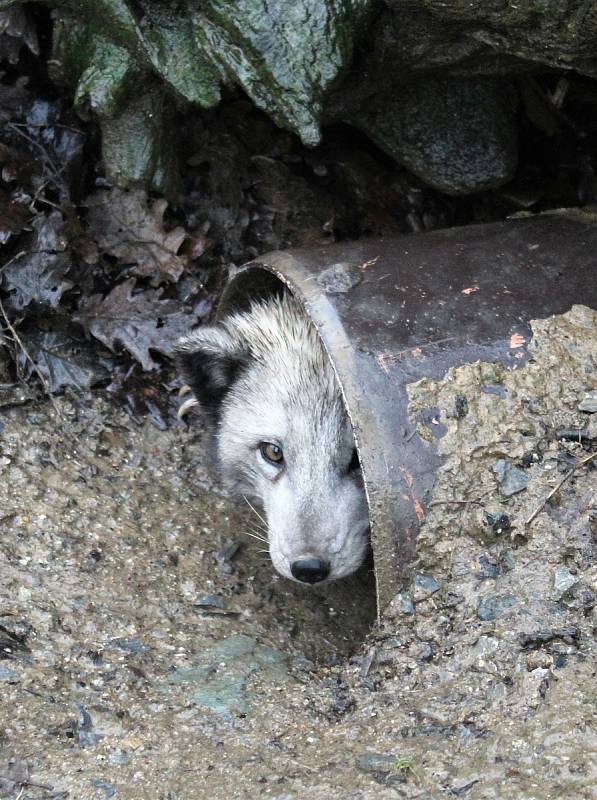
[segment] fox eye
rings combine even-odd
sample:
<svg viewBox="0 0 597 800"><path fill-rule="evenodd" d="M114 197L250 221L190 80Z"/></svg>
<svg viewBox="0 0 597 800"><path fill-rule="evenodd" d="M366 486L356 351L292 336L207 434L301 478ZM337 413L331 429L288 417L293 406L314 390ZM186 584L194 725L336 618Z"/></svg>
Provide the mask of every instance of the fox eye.
<svg viewBox="0 0 597 800"><path fill-rule="evenodd" d="M348 468L348 472L350 473L361 469L361 465L359 460L358 453L356 447L353 450L351 461Z"/></svg>
<svg viewBox="0 0 597 800"><path fill-rule="evenodd" d="M275 465L280 466L284 460L283 452L280 447L272 443L266 442L262 442L259 447L260 452L265 460Z"/></svg>

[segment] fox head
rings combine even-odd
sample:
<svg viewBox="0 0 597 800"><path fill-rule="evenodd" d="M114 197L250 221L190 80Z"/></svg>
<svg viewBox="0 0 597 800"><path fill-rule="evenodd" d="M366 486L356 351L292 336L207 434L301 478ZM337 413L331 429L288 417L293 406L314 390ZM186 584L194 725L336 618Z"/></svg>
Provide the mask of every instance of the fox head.
<svg viewBox="0 0 597 800"><path fill-rule="evenodd" d="M179 340L175 351L180 370L215 433L216 459L225 487L258 503L265 513L269 551L275 569L285 577L307 584L323 583L352 574L363 563L368 547L368 510L353 432L334 371L317 332L290 294L254 303L248 311L231 314L214 326L199 328Z"/></svg>

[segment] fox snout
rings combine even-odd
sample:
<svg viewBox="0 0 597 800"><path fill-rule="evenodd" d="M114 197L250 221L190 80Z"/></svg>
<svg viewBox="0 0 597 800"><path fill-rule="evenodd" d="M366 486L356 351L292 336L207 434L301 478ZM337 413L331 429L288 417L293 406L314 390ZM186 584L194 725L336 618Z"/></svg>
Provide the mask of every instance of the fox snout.
<svg viewBox="0 0 597 800"><path fill-rule="evenodd" d="M292 574L295 579L303 583L312 584L318 583L326 579L330 572L330 563L316 556L305 555L291 563L290 568Z"/></svg>

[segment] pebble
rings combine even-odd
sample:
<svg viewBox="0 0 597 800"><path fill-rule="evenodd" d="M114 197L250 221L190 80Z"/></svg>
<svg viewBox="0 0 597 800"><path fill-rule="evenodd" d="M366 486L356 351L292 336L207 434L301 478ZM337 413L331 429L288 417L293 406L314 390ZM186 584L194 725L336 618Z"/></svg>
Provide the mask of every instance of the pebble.
<svg viewBox="0 0 597 800"><path fill-rule="evenodd" d="M225 610L226 606L225 602L222 597L215 594L208 594L202 597L201 597L194 601L193 605L198 607L215 608Z"/></svg>
<svg viewBox="0 0 597 800"><path fill-rule="evenodd" d="M126 751L122 750L116 750L109 754L109 763L116 765L125 765L130 762L130 758Z"/></svg>
<svg viewBox="0 0 597 800"><path fill-rule="evenodd" d="M434 652L432 647L429 642L422 642L417 655L417 659L421 661L429 661L433 659Z"/></svg>
<svg viewBox="0 0 597 800"><path fill-rule="evenodd" d="M93 788L98 789L104 792L104 798L111 798L116 795L117 791L112 785L105 781L101 779L92 779L90 782Z"/></svg>
<svg viewBox="0 0 597 800"><path fill-rule="evenodd" d="M413 594L414 602L419 602L429 597L438 591L440 587L436 580L432 576L420 574L415 574L413 583L414 585Z"/></svg>
<svg viewBox="0 0 597 800"><path fill-rule="evenodd" d="M494 533L498 535L509 530L511 526L510 518L503 511L486 511L484 515L487 523L492 528Z"/></svg>
<svg viewBox="0 0 597 800"><path fill-rule="evenodd" d="M524 490L528 484L529 478L527 474L504 459L500 459L493 465L492 470L500 486L500 490L503 496L509 497Z"/></svg>
<svg viewBox="0 0 597 800"><path fill-rule="evenodd" d="M0 681L11 683L16 683L20 680L20 676L14 671L0 664Z"/></svg>
<svg viewBox="0 0 597 800"><path fill-rule="evenodd" d="M571 573L566 567L560 566L555 569L554 574L554 589L559 596L563 595L575 585L579 580L579 578Z"/></svg>
<svg viewBox="0 0 597 800"><path fill-rule="evenodd" d="M192 704L211 709L217 713L227 717L234 713L248 714L254 696L247 689L247 680L258 672L266 683L272 685L284 683L288 679L287 658L283 653L260 644L250 636L243 634L237 634L217 642L212 648L201 653L195 666L176 670L168 676L168 683L187 685L193 690L189 700Z"/></svg>
<svg viewBox="0 0 597 800"><path fill-rule="evenodd" d="M483 621L489 621L497 619L501 617L517 603L515 595L489 595L480 599L477 609L477 616Z"/></svg>
<svg viewBox="0 0 597 800"><path fill-rule="evenodd" d="M391 755L376 753L367 753L357 757L356 762L358 768L366 772L388 772L394 769L396 761L396 757Z"/></svg>
<svg viewBox="0 0 597 800"><path fill-rule="evenodd" d="M410 615L415 613L415 607L413 601L408 593L396 593L394 600L394 604L399 611L403 614Z"/></svg>
<svg viewBox="0 0 597 800"><path fill-rule="evenodd" d="M597 390L593 390L586 393L581 401L578 406L578 410L589 413L597 413Z"/></svg>

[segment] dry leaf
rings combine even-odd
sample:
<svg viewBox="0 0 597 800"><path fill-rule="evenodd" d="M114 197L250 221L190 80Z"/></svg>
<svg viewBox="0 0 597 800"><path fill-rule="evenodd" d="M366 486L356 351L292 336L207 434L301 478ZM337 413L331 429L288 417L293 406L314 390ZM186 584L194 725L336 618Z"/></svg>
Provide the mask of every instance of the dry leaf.
<svg viewBox="0 0 597 800"><path fill-rule="evenodd" d="M178 253L186 237L184 229L180 227L165 232L163 218L168 202L163 199L149 201L145 192L139 189L128 191L114 188L108 192L98 192L87 200L89 211L89 227L100 249L126 263L135 265L133 271L137 275L150 278L152 285L156 286L165 281L178 282L187 264L187 257Z"/></svg>

